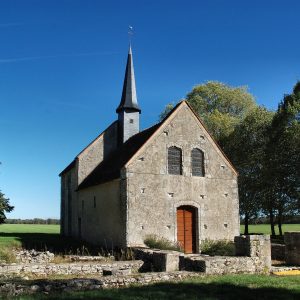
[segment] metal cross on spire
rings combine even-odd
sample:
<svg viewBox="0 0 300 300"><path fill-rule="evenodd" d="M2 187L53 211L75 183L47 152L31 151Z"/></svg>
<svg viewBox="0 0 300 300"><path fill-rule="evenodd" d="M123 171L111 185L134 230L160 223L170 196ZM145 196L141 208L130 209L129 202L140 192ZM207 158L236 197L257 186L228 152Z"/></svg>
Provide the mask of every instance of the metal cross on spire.
<svg viewBox="0 0 300 300"><path fill-rule="evenodd" d="M134 33L133 28L133 26L129 25L128 28L128 34L129 42L131 45L131 40Z"/></svg>

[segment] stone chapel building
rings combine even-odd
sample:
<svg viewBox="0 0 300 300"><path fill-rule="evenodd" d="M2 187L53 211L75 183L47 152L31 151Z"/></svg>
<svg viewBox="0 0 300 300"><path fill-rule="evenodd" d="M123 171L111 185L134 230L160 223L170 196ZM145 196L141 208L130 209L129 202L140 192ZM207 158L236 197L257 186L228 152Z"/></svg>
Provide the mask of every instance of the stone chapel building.
<svg viewBox="0 0 300 300"><path fill-rule="evenodd" d="M239 209L237 179L237 172L206 129L202 122L186 101L179 102L174 108L162 121L147 129L140 131L139 120L141 112L137 99L131 46L129 50L121 101L116 110L118 118L81 152L74 159L60 174L61 178L61 234L82 239L91 243L113 247L125 247L142 246L146 235L153 234L181 243L186 253L195 253L199 251L199 244L206 239L232 239L239 234Z"/></svg>

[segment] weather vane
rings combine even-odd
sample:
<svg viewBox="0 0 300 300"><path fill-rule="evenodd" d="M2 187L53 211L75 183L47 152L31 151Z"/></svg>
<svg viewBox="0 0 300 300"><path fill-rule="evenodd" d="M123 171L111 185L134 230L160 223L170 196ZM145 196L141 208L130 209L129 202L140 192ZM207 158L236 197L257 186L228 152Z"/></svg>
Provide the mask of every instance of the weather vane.
<svg viewBox="0 0 300 300"><path fill-rule="evenodd" d="M129 42L131 45L131 40L134 33L133 30L133 26L129 25L128 28L128 34Z"/></svg>

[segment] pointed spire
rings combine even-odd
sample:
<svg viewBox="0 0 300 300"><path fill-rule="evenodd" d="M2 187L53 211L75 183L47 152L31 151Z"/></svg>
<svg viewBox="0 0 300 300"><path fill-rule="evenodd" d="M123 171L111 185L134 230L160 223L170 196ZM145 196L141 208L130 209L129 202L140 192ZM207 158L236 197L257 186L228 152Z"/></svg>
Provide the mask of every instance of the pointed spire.
<svg viewBox="0 0 300 300"><path fill-rule="evenodd" d="M125 109L127 109L140 112L141 111L138 105L136 91L136 89L134 71L131 45L129 45L129 48L127 62L124 81L121 102L116 110L117 114Z"/></svg>

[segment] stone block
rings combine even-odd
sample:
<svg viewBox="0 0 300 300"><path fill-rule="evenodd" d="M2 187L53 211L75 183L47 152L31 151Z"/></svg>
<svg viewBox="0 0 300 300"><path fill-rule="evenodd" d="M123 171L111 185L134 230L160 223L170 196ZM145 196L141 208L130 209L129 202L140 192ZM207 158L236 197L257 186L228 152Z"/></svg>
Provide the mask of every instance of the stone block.
<svg viewBox="0 0 300 300"><path fill-rule="evenodd" d="M284 241L286 246L285 251L286 262L287 264L300 265L300 231L298 232L285 232L284 235Z"/></svg>
<svg viewBox="0 0 300 300"><path fill-rule="evenodd" d="M286 246L283 244L273 244L272 242L271 247L271 258L274 260L284 261L285 259L285 250Z"/></svg>
<svg viewBox="0 0 300 300"><path fill-rule="evenodd" d="M153 267L155 271L162 272L170 272L177 271L179 268L179 257L180 253L175 251L162 251L160 252L153 252Z"/></svg>

